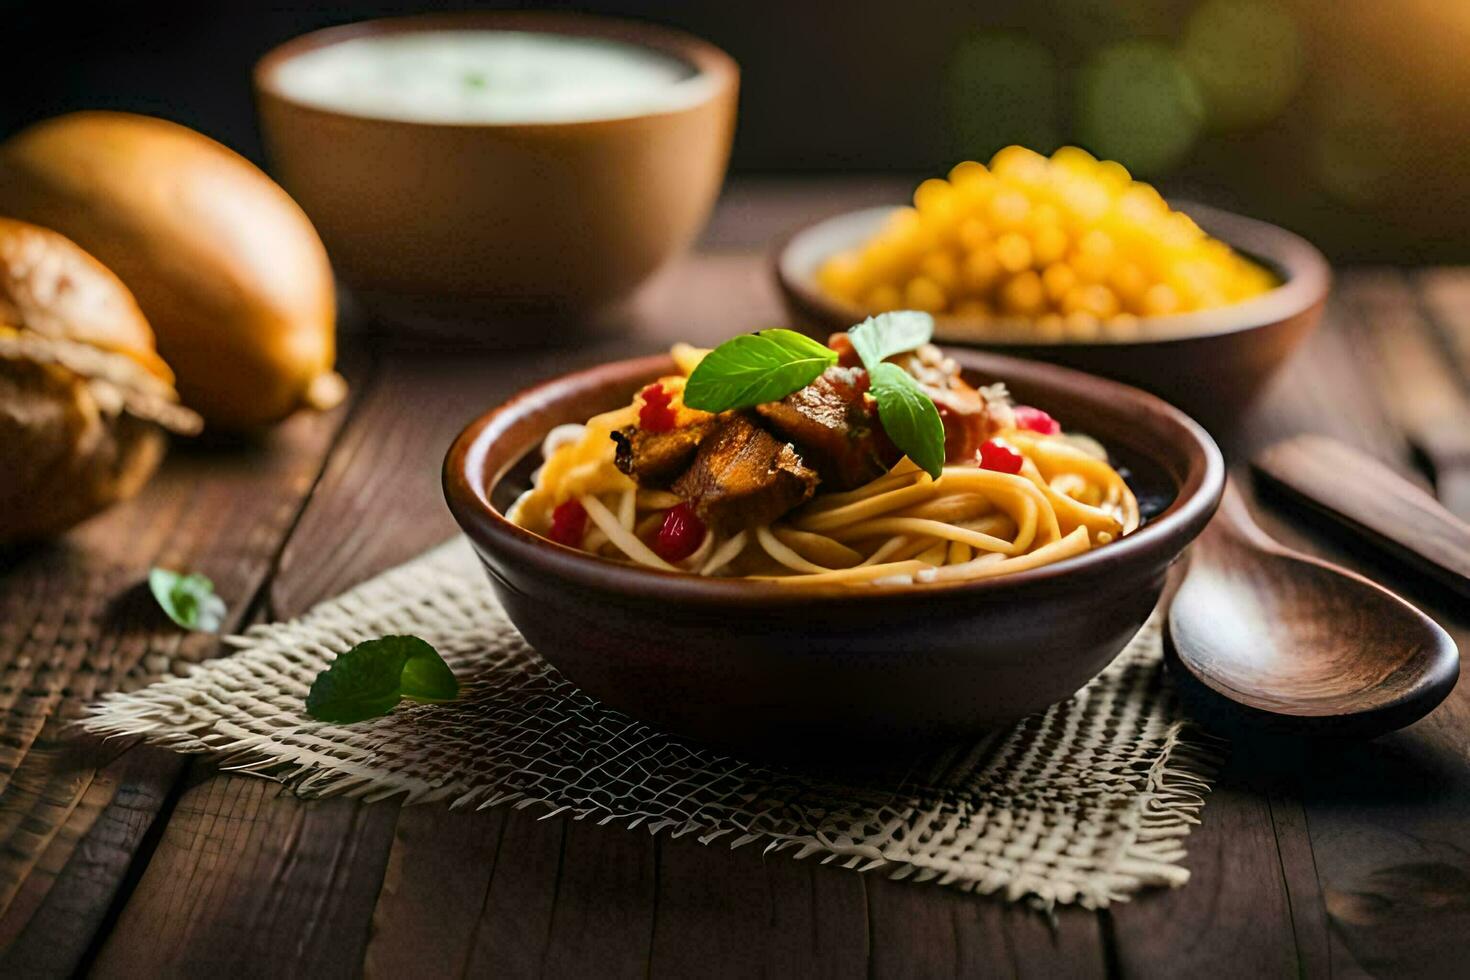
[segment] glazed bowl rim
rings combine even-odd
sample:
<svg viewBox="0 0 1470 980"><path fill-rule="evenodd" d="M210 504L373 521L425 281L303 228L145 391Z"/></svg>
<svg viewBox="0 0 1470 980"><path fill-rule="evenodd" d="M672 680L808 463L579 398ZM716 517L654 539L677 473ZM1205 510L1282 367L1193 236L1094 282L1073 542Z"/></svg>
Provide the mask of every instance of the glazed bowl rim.
<svg viewBox="0 0 1470 980"><path fill-rule="evenodd" d="M490 503L494 488L535 444L510 458L498 460L492 474L486 466L498 438L527 413L588 390L629 387L675 369L668 354L612 362L558 376L523 390L471 422L451 444L443 465L443 488L450 511L474 546L520 566L528 565L590 593L610 593L633 599L661 598L687 605L760 609L843 600L892 605L951 599L993 599L1033 592L1046 594L1113 578L1126 569L1138 574L1170 564L1203 529L1218 504L1224 487L1225 467L1221 452L1203 427L1161 399L1124 384L1054 365L968 350L951 350L964 367L1046 388L1079 390L1084 400L1103 402L1108 398L1127 402L1130 410L1159 416L1178 433L1177 449L1186 462L1183 477L1175 482L1175 498L1163 512L1134 532L1108 544L1057 562L1004 576L957 582L874 585L791 585L734 578L712 578L621 563L557 544L512 523ZM1162 466L1163 453L1130 447Z"/></svg>
<svg viewBox="0 0 1470 980"><path fill-rule="evenodd" d="M270 49L255 62L252 77L257 97L271 97L299 111L325 118L350 119L363 124L443 131L482 130L496 132L585 129L690 113L724 97L738 84L739 70L733 58L717 46L694 35L672 27L621 18L564 11L510 10L465 10L428 12L368 19L313 30L290 39ZM662 52L694 68L694 75L676 84L707 80L702 93L686 102L645 111L583 119L531 121L417 120L334 108L292 96L278 84L278 70L285 63L305 53L366 36L469 28L569 35L604 38Z"/></svg>
<svg viewBox="0 0 1470 980"><path fill-rule="evenodd" d="M1135 337L1065 338L1051 341L1017 334L986 336L984 329L974 330L975 318L942 314L936 315L937 339L944 343L980 346L997 350L1033 348L1124 348L1135 345L1184 343L1260 329L1301 314L1322 301L1329 292L1333 275L1325 255L1302 236L1269 222L1197 202L1169 198L1169 207L1185 212L1213 236L1227 242L1232 248L1270 268L1283 282L1261 295L1227 306L1181 314L1139 318L1143 332ZM828 215L795 227L777 241L771 252L771 271L782 294L812 319L829 325L860 323L868 314L858 306L829 298L812 279L814 269L796 270L794 254L806 238L840 222L854 222L867 217L874 222L906 205L872 205ZM1230 239L1245 234L1270 244L1268 249L1239 247ZM1018 324L1026 321L1010 317L1001 323ZM946 324L960 325L958 331L945 332ZM835 254L828 250L817 261Z"/></svg>

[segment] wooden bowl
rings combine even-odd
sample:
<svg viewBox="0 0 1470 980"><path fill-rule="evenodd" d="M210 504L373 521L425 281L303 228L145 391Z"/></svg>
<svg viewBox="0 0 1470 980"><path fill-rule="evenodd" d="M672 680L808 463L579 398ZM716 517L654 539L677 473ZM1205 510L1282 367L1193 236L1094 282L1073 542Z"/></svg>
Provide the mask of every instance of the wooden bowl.
<svg viewBox="0 0 1470 980"><path fill-rule="evenodd" d="M471 423L452 445L445 462L444 485L449 508L476 548L498 597L515 625L540 653L586 692L629 714L708 743L743 750L823 748L839 753L857 741L897 748L969 734L1013 721L1072 695L1103 668L1134 635L1159 600L1167 568L1205 525L1220 500L1225 472L1220 452L1205 431L1174 407L1136 389L1055 366L968 351L953 351L973 381L1004 380L1022 401L1085 424L1125 465L1143 506L1156 514L1134 534L1079 556L1012 576L968 582L897 586L793 586L659 571L618 563L555 544L507 521L502 512L524 487L549 429L625 404L642 385L675 369L667 355L620 362L561 377L528 390Z"/></svg>
<svg viewBox="0 0 1470 980"><path fill-rule="evenodd" d="M1126 339L1037 343L1032 325L1027 321L943 315L936 317L936 336L948 342L969 344L1012 355L1062 364L1137 385L1181 407L1222 439L1230 435L1271 376L1317 323L1326 300L1331 279L1329 263L1315 247L1297 235L1267 223L1189 202L1171 202L1171 206L1190 215L1203 229L1275 272L1283 284L1263 295L1231 306L1193 313L1140 319L1136 336ZM870 239L895 208L879 207L847 213L810 224L788 236L775 252L774 272L781 291L798 325L819 336L849 327L868 315L861 308L829 297L816 283L816 270L827 257Z"/></svg>
<svg viewBox="0 0 1470 980"><path fill-rule="evenodd" d="M585 316L621 300L695 237L713 205L722 182L733 136L739 72L731 58L708 43L667 28L587 16L533 12L478 12L428 15L365 22L309 33L272 50L256 65L254 79L264 140L276 175L318 227L336 270L370 312L395 321L484 330L483 317L556 310ZM308 51L366 35L460 29L516 30L615 39L666 53L690 65L700 88L678 108L616 118L546 123L443 123L372 117L305 104L283 93L276 76L282 64ZM511 329L524 330L525 321L510 317ZM503 336L506 342L545 337Z"/></svg>

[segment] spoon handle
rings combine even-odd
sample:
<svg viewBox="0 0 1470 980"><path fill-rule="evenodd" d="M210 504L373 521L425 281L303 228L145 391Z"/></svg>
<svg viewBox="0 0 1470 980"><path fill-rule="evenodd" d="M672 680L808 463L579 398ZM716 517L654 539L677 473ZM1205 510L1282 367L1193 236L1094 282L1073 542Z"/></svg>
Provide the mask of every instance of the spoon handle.
<svg viewBox="0 0 1470 980"><path fill-rule="evenodd" d="M1470 526L1447 511L1434 498L1377 460L1341 442L1317 435L1300 435L1264 449L1253 461L1254 470L1273 484L1322 511L1344 528L1434 577L1461 594L1470 595Z"/></svg>

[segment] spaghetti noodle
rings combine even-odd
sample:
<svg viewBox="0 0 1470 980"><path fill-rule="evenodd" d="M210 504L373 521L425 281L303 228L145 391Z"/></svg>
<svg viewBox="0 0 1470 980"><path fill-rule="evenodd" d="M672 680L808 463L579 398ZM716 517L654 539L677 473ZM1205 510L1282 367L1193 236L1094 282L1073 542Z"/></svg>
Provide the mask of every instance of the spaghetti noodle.
<svg viewBox="0 0 1470 980"><path fill-rule="evenodd" d="M614 433L639 421L637 401L576 426L561 426L550 433L543 448L545 462L507 516L520 526L596 555L649 567L706 576L743 577L796 586L806 584L920 583L991 578L1045 565L1106 545L1138 527L1141 517L1135 496L1095 442L1084 438L1025 429L1005 404L993 416L993 440L1021 457L1016 472L1001 472L972 457L949 461L935 479L904 457L886 473L852 490L820 493L776 519L734 528L709 527L686 555L663 557L655 547L671 510L688 502L669 490L644 488L615 464ZM673 353L682 375L659 380L665 389L678 393L702 353L681 344ZM579 523L570 539L562 522L571 501Z"/></svg>

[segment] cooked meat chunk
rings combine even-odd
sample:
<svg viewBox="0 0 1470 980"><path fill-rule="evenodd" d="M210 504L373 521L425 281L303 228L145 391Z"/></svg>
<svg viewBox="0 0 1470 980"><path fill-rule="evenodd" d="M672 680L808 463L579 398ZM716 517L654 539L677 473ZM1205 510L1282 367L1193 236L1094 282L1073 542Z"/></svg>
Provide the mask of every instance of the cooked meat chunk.
<svg viewBox="0 0 1470 980"><path fill-rule="evenodd" d="M915 351L892 359L915 377L934 402L945 428L946 461L972 461L980 446L991 437L996 428L987 398L962 377L959 365L933 345L926 345Z"/></svg>
<svg viewBox="0 0 1470 980"><path fill-rule="evenodd" d="M612 437L617 444L615 463L618 469L630 476L641 486L664 487L689 465L703 440L714 431L718 424L716 418L710 416L680 427L660 432L649 431L633 425L614 432Z"/></svg>
<svg viewBox="0 0 1470 980"><path fill-rule="evenodd" d="M821 475L825 486L835 490L854 489L882 475L897 461L899 454L882 432L873 403L865 395L867 388L867 373L859 368L832 367L808 386L778 401L758 406L757 411L778 434L792 441Z"/></svg>
<svg viewBox="0 0 1470 980"><path fill-rule="evenodd" d="M727 533L756 524L771 522L812 497L820 477L805 464L792 446L779 440L742 413L721 418L715 431L701 444L690 468L672 484L673 492L693 502L697 514L709 525Z"/></svg>

